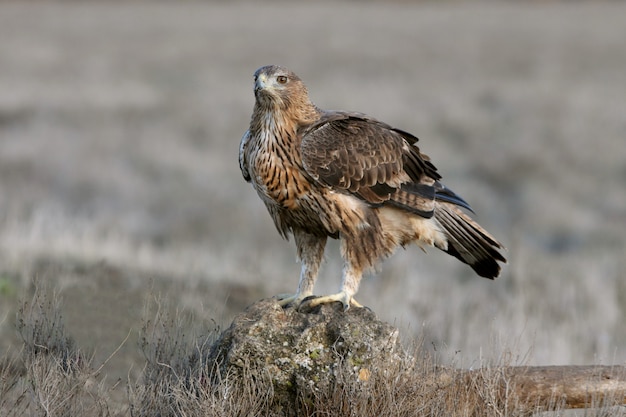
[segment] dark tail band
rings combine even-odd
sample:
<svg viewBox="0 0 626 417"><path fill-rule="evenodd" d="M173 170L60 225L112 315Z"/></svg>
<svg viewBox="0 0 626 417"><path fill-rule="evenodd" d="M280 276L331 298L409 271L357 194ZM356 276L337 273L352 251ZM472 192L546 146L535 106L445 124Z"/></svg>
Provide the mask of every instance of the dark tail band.
<svg viewBox="0 0 626 417"><path fill-rule="evenodd" d="M477 274L485 278L494 279L500 274L501 268L499 262L506 263L506 258L498 251L504 247L477 223L452 204L438 201L435 210L435 217L441 225L448 240L448 247L446 252L472 267Z"/></svg>

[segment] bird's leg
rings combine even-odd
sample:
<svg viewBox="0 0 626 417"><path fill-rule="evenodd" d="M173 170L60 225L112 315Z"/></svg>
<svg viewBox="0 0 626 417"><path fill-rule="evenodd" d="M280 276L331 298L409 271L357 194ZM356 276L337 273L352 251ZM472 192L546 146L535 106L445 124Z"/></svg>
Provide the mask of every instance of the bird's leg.
<svg viewBox="0 0 626 417"><path fill-rule="evenodd" d="M308 300L303 303L307 308L311 308L323 304L340 301L346 311L350 306L359 307L364 307L352 298L357 292L362 275L362 271L354 267L350 262L346 262L344 269L340 292L331 295L319 297Z"/></svg>
<svg viewBox="0 0 626 417"><path fill-rule="evenodd" d="M300 277L297 291L294 295L286 294L279 295L279 304L283 307L290 305L299 306L303 299L312 295L314 286L317 278L324 251L327 238L312 235L295 229L294 234L294 238L296 245L299 259L302 265Z"/></svg>

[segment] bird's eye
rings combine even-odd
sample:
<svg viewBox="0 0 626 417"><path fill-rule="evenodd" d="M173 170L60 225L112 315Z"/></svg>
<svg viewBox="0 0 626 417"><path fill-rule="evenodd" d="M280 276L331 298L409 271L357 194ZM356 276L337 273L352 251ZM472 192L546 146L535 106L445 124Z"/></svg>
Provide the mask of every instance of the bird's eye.
<svg viewBox="0 0 626 417"><path fill-rule="evenodd" d="M277 76L277 78L276 79L279 84L286 84L288 80L287 76Z"/></svg>

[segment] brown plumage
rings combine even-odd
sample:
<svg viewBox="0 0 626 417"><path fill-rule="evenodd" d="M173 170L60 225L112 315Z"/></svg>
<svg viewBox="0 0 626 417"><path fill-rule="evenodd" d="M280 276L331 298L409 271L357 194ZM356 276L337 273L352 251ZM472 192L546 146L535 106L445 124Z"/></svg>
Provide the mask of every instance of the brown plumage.
<svg viewBox="0 0 626 417"><path fill-rule="evenodd" d="M284 237L293 234L302 266L297 294L281 298L281 305L299 304L307 297L311 296L328 237L341 239L341 250L345 263L340 293L306 301L313 305L340 300L346 308L351 304L358 305L353 299L364 271L374 266L398 247L413 243L439 248L469 265L481 276L492 279L500 274L500 262L507 262L499 251L501 244L459 208L471 209L463 199L439 182L441 177L427 156L420 152L415 136L360 113L321 110L310 102L307 90L300 78L286 68L266 65L255 72L255 104L249 129L242 138L239 157L240 167L244 178L252 184L265 204L280 234Z"/></svg>

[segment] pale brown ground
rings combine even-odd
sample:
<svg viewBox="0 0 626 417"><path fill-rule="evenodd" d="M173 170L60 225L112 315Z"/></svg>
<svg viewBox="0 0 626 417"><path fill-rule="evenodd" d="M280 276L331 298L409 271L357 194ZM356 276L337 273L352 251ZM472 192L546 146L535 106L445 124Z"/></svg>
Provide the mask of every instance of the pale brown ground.
<svg viewBox="0 0 626 417"><path fill-rule="evenodd" d="M479 221L508 247L509 264L495 283L474 276L470 269L433 249L425 256L416 246L395 254L376 276L364 280L357 299L403 329L407 338L422 337L444 362L452 360L464 367L497 360L510 351L514 361L535 364L623 363L626 359L626 59L626 3L573 3L345 4L239 3L131 4L71 3L0 3L0 349L18 343L13 326L17 305L31 294L34 277L61 293L68 331L82 348L95 350L101 362L132 332L128 341L105 368L113 380L137 375L143 363L136 341L145 302L159 295L175 307L195 314L200 323L228 323L233 314L259 298L295 290L299 271L292 242L282 242L256 193L242 180L237 163L238 144L252 110L252 72L261 65L282 64L296 71L308 84L312 98L320 107L362 111L417 135L450 186L473 205ZM337 244L330 244L317 293L335 292L342 269Z"/></svg>

